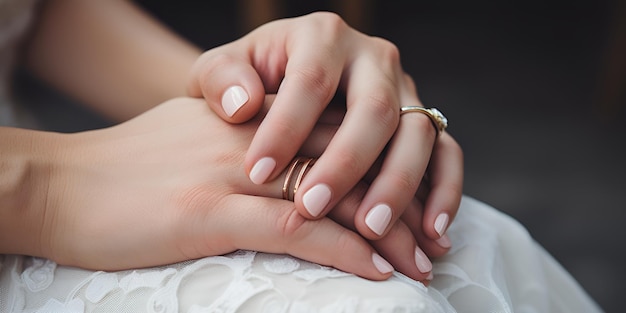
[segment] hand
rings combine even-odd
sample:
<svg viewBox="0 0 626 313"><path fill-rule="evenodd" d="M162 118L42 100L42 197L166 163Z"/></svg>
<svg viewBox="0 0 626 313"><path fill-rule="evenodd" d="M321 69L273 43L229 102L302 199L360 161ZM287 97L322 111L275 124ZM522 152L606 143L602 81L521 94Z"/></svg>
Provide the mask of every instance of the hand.
<svg viewBox="0 0 626 313"><path fill-rule="evenodd" d="M288 254L376 280L388 278L392 267L379 257L377 250L400 271L418 280L424 280L429 272L420 272L414 259L418 241L425 237L416 226L397 222L388 236L370 244L360 236L329 218L308 221L296 212L292 202L281 199L282 183L278 181L261 185L252 184L247 178L241 165L248 146L258 126L259 119L237 126L224 123L201 100L181 98L172 100L122 124L106 129L74 134L60 134L58 157L50 169L45 211L40 214L41 220L32 225L42 225L40 255L62 264L102 270L115 270L159 265L244 249ZM356 206L367 187L367 182L360 182L333 212L335 218L351 227ZM319 124L302 147L314 156L324 150L324 145L337 128L331 124ZM440 247L428 247L441 255L447 249Z"/></svg>
<svg viewBox="0 0 626 313"><path fill-rule="evenodd" d="M386 40L367 36L349 27L338 16L331 13L315 13L303 17L280 20L264 25L237 41L205 52L194 65L189 91L190 96L203 97L222 119L234 123L246 122L259 111L266 93L278 93L276 100L260 126L246 155L245 168L251 180L258 184L275 180L296 154L336 92L346 94L345 116L337 133L303 182L294 200L298 211L307 218L319 218L328 213L359 181L387 146L384 163L356 212L354 224L363 237L374 240L384 237L410 204L425 172L429 172L428 194L423 215L425 231L433 241L441 237L458 210L462 191L462 153L457 143L446 132L435 143L435 132L428 118L419 114L399 115L400 105L420 105L412 80L403 72L397 48ZM379 211L366 218L373 208Z"/></svg>

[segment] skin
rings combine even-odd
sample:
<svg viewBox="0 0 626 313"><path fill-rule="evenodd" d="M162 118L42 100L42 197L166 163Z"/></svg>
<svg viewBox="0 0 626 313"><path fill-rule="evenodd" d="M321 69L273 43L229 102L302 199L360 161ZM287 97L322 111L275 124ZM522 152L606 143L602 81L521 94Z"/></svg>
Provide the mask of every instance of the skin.
<svg viewBox="0 0 626 313"><path fill-rule="evenodd" d="M237 41L202 53L127 1L52 0L43 2L42 13L23 53L26 66L41 79L115 121L125 122L109 129L66 135L0 127L2 159L0 187L2 199L2 243L0 252L46 256L61 263L96 269L117 269L148 266L207 255L219 254L239 248L288 253L374 279L388 278L371 264L375 250L398 270L420 281L429 275L415 268L414 253L423 251L432 258L443 254L449 247L445 233L434 231L435 219L445 213L452 222L460 203L462 184L462 154L458 145L446 132L436 140L431 123L423 114L399 114L399 105L420 105L412 80L401 70L398 49L387 41L357 32L332 13L320 13L268 23ZM284 169L294 155L303 153L320 157L318 162L305 178L293 203L279 199ZM202 233L205 224L233 216L239 217L229 230L250 229L253 222L267 222L267 233L253 233L246 239L231 233ZM332 196L319 215L312 216L303 203L303 194L320 183L330 187ZM365 221L369 209L380 203L389 204L392 218L382 232L375 234ZM222 97L230 86L242 86L250 99L231 116L224 114ZM276 166L261 184L253 184L247 177L256 162L267 155L276 160ZM152 227L102 239L112 229L134 229L119 216L125 216L141 224L146 215L153 219ZM213 115L205 121L213 129L187 133L179 131L197 116L211 111ZM209 155L186 163L174 158L201 147L202 153L223 153L210 164ZM330 109L338 109L331 131L313 135L318 123L324 122ZM187 192L166 189L176 176L188 178ZM233 146L230 137L213 134L240 128L247 134ZM172 170L168 173L145 164L159 156ZM346 97L337 107L328 106L337 90ZM202 206L206 202L243 208L228 210ZM278 93L271 106L262 106L267 94ZM207 177L227 180L207 186L200 184ZM241 174L236 179L219 176L228 169ZM192 100L177 98L186 95L205 100L184 105ZM288 221L287 226L276 232L276 220ZM243 209L261 204L265 209L250 212ZM148 157L139 165L131 161L134 156ZM180 123L164 130L169 118ZM354 253L336 253L353 245ZM351 238L337 241L337 231ZM179 110L188 121L174 119ZM318 142L314 149L306 146L307 140ZM252 118L256 122L253 132L247 125ZM326 247L325 242L339 242L338 246ZM56 179L64 184L41 184ZM166 139L189 143L184 147ZM225 185L231 188L220 193L216 190ZM187 105L200 111L184 111ZM139 205L145 209L138 211L129 210ZM188 175L173 175L184 169Z"/></svg>
<svg viewBox="0 0 626 313"><path fill-rule="evenodd" d="M398 221L390 235L378 241L369 242L355 232L350 224L357 203L368 186L366 181L361 182L333 211L333 216L315 220L304 219L295 209L292 202L280 199L280 182L257 185L248 180L241 166L246 150L261 118L236 126L221 121L201 99L176 98L124 123L104 129L70 134L36 132L17 129L3 129L0 146L13 145L13 149L2 149L3 168L11 169L3 182L1 190L23 192L0 192L2 202L16 205L0 209L0 252L48 257L60 264L100 270L115 270L154 266L246 249L276 253L285 253L376 280L387 279L391 273L380 271L372 261L375 254L391 260L397 269L417 280L426 280L428 273L419 272L413 260L413 252L417 245L417 238L426 238L417 228ZM332 137L338 125L320 123L304 146L306 152L316 156L324 150L325 138ZM447 250L442 247L430 247L430 252L441 255ZM417 207L414 215L420 215Z"/></svg>
<svg viewBox="0 0 626 313"><path fill-rule="evenodd" d="M431 193L426 200L424 214L424 227L432 240L439 239L446 229L439 234L434 227L437 216L444 214L453 219L459 206L462 190L462 153L457 143L445 132L439 141L430 120L422 114L399 115L400 105L422 105L417 96L413 80L403 72L397 47L384 39L367 36L351 28L337 15L330 13L316 13L299 18L278 20L264 25L237 41L205 52L193 66L189 95L214 100L209 103L219 116L232 123L240 123L255 116L266 92L277 93L276 101L256 133L245 159L246 170L249 176L259 161L269 158L276 162L266 178L252 180L259 184L275 179L286 168L337 91L346 95L344 118L336 135L303 181L295 198L296 207L303 216L313 219L324 216L350 191L375 162L385 147L389 145L384 163L375 181L367 192L355 215L355 223L361 235L370 239L385 237L395 221L401 217L416 192L431 159L446 165L437 167L429 186ZM375 233L365 222L367 214L372 207L381 203L390 206L392 216L388 226L380 233ZM228 114L220 104L220 98L231 86L240 86L246 91L248 100L232 115ZM318 214L313 214L303 201L303 197L312 187L321 185L328 187L331 197ZM453 156L442 155L431 151L445 151Z"/></svg>

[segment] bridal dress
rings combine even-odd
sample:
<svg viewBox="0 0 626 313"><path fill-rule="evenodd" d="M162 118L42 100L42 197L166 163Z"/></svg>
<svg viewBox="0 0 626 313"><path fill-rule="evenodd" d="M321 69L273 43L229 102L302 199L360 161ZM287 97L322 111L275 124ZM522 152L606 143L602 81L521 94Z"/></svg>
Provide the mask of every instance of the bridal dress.
<svg viewBox="0 0 626 313"><path fill-rule="evenodd" d="M289 256L247 251L237 251L227 255L208 257L165 266L112 272L94 271L58 265L49 260L25 256L0 255L0 312L160 312L269 312L420 312L424 313L455 312L516 312L521 313L542 312L592 313L602 311L595 302L561 265L530 236L526 229L515 220L494 208L465 195L457 216L448 231L452 244L450 253L433 261L433 280L428 287L397 272L389 280L376 282ZM27 25L32 13L30 0L0 0L0 74L5 82L16 41ZM0 123L15 126L18 115L11 113L7 86L0 86Z"/></svg>

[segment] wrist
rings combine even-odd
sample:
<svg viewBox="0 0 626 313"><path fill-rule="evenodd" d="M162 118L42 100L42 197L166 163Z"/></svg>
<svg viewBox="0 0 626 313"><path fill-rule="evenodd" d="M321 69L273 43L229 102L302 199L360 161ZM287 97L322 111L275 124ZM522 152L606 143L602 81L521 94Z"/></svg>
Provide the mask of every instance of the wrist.
<svg viewBox="0 0 626 313"><path fill-rule="evenodd" d="M50 237L45 235L50 226L49 205L50 181L55 163L57 163L61 134L12 128L0 128L0 253L7 254L21 254L46 257L45 241Z"/></svg>

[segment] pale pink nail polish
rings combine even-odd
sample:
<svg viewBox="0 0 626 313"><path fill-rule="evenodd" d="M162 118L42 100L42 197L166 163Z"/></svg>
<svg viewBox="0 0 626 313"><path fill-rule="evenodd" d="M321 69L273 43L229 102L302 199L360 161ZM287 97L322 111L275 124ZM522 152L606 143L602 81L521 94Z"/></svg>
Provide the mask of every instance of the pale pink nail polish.
<svg viewBox="0 0 626 313"><path fill-rule="evenodd" d="M222 106L225 113L230 117L231 117L249 100L249 96L243 88L239 86L232 86L227 89L224 93L222 97Z"/></svg>
<svg viewBox="0 0 626 313"><path fill-rule="evenodd" d="M378 235L382 235L386 229L391 219L392 215L392 210L388 205L384 204L379 204L370 209L365 218L365 223L372 231Z"/></svg>
<svg viewBox="0 0 626 313"><path fill-rule="evenodd" d="M415 262L418 269L421 273L426 273L431 271L432 269L432 263L419 247L416 247L415 252Z"/></svg>
<svg viewBox="0 0 626 313"><path fill-rule="evenodd" d="M331 191L329 186L325 184L318 184L310 189L304 194L303 199L303 204L305 208L311 215L315 217L319 215L328 204L331 198Z"/></svg>
<svg viewBox="0 0 626 313"><path fill-rule="evenodd" d="M447 249L451 247L452 245L452 244L448 236L449 235L444 234L443 236L436 240L435 241L437 244L443 248Z"/></svg>
<svg viewBox="0 0 626 313"><path fill-rule="evenodd" d="M264 157L257 161L250 172L249 177L251 181L255 184L259 185L264 183L270 175L274 169L276 165L276 161L272 158L268 157Z"/></svg>
<svg viewBox="0 0 626 313"><path fill-rule="evenodd" d="M392 272L394 269L392 265L379 255L375 253L372 256L372 260L374 265L380 273L385 274Z"/></svg>
<svg viewBox="0 0 626 313"><path fill-rule="evenodd" d="M444 213L440 213L436 218L434 224L435 231L442 237L445 232L448 225L449 219L449 218L448 214Z"/></svg>

